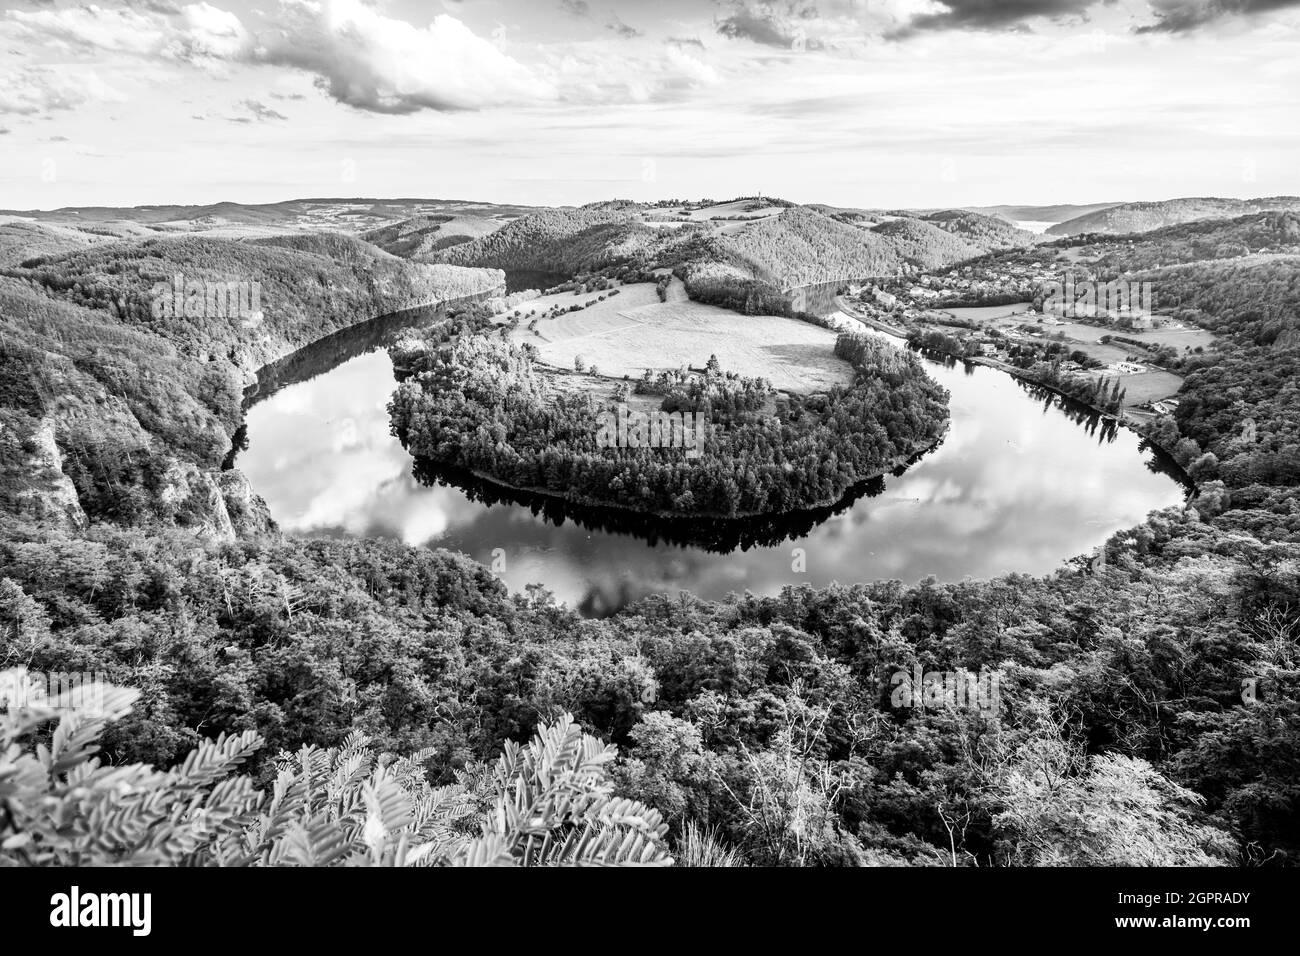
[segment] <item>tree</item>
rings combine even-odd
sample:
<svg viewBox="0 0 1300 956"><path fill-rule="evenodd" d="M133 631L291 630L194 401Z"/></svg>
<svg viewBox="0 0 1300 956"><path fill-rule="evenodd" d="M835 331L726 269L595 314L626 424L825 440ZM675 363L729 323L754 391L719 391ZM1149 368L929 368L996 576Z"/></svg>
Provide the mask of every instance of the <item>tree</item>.
<svg viewBox="0 0 1300 956"><path fill-rule="evenodd" d="M543 727L526 747L507 741L493 772L471 765L452 786L430 787L420 766L432 753L423 750L404 758L373 754L370 737L353 730L340 748L306 747L280 756L271 792L256 789L250 777L231 775L263 742L254 731L204 741L179 764L163 772L144 764L108 765L95 758L105 726L128 715L140 692L98 683L52 698L22 670L0 672L0 702L9 705L0 722L0 864L37 865L405 866L438 864L507 866L672 864L661 814L636 801L614 797L607 768L618 750L582 732L568 714ZM38 728L56 718L59 722L48 746L35 744Z"/></svg>
<svg viewBox="0 0 1300 956"><path fill-rule="evenodd" d="M1036 709L1039 726L1011 756L994 782L995 799L1004 807L994 818L1010 864L1035 866L1226 866L1235 847L1232 835L1211 823L1202 812L1203 798L1163 776L1144 760L1114 753L1089 757L1066 735L1063 725L1040 706Z"/></svg>

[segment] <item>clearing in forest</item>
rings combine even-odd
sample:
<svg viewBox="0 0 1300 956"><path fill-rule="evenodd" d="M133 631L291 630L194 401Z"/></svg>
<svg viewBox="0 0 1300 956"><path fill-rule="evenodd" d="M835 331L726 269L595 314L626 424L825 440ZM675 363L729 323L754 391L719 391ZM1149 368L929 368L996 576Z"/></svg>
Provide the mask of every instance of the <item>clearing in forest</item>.
<svg viewBox="0 0 1300 956"><path fill-rule="evenodd" d="M715 354L723 370L749 377L764 377L777 389L804 395L852 382L852 367L833 355L836 333L802 321L778 316L750 316L688 300L681 282L674 278L668 289L668 300L662 303L652 282L619 287L619 294L609 298L608 291L546 296L515 308L522 316L513 340L535 344L544 363L563 369L572 369L580 356L586 369L594 365L602 378L637 378L648 368L656 371L687 367L699 369ZM589 307L550 318L539 318L554 306L567 307L590 301ZM533 312L538 319L535 332L527 328Z"/></svg>

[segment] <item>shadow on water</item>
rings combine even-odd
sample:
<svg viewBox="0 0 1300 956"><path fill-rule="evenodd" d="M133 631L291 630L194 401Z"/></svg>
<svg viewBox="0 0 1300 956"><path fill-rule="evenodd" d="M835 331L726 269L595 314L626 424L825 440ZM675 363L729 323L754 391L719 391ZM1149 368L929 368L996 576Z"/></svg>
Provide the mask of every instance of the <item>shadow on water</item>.
<svg viewBox="0 0 1300 956"><path fill-rule="evenodd" d="M547 289L552 288L568 280L571 276L567 273L535 270L506 270L506 293L514 293L534 289L543 292Z"/></svg>
<svg viewBox="0 0 1300 956"><path fill-rule="evenodd" d="M828 519L853 507L860 500L880 496L885 490L885 477L877 476L851 487L844 497L833 505L778 514L737 518L669 517L642 513L626 509L585 505L572 502L558 496L509 488L460 469L415 456L412 475L427 487L445 486L457 488L468 500L488 506L503 504L523 507L557 528L568 522L587 531L632 536L652 545L666 544L699 549L718 554L774 547L786 541L804 538ZM940 446L942 442L916 455L890 473L900 478L907 469Z"/></svg>
<svg viewBox="0 0 1300 956"><path fill-rule="evenodd" d="M390 346L405 332L419 330L446 319L451 312L471 303L481 301L500 293L499 289L491 292L462 297L433 305L403 310L360 323L327 336L259 370L256 382L246 389L243 402L244 412L287 386L307 381L332 370L344 362L371 351Z"/></svg>
<svg viewBox="0 0 1300 956"><path fill-rule="evenodd" d="M500 294L500 288L491 291L391 313L339 330L259 369L254 382L245 389L241 407L246 416L250 408L272 397L286 387L305 382L326 374L353 358L392 344L405 332L424 328L446 319L450 313L461 307ZM238 456L248 450L248 432L246 418L232 435L232 446L222 464L223 471L233 469Z"/></svg>
<svg viewBox="0 0 1300 956"><path fill-rule="evenodd" d="M1087 405L1044 387L1013 376L1014 381L1031 397L1042 403L1044 415L1055 409L1089 435L1096 436L1099 445L1114 443L1124 428L1120 421L1112 416L1104 415ZM1146 462L1147 469L1153 473L1165 476L1180 484L1189 496L1195 489L1194 482L1172 456L1145 438L1140 438L1138 449L1143 455L1150 453L1150 457Z"/></svg>
<svg viewBox="0 0 1300 956"><path fill-rule="evenodd" d="M1040 403L1044 416L1053 411L1059 412L1090 436L1095 436L1099 445L1114 443L1123 429L1122 423L1115 417L1103 414L1086 404L1054 390L1008 373L1008 378L1033 399ZM1139 452L1152 456L1144 462L1150 472L1168 477L1181 485L1187 497L1195 493L1195 484L1186 472L1169 453L1142 437L1139 442ZM942 353L923 349L898 339L898 344L915 352L932 364L954 371L959 367L966 377L972 376L980 365Z"/></svg>

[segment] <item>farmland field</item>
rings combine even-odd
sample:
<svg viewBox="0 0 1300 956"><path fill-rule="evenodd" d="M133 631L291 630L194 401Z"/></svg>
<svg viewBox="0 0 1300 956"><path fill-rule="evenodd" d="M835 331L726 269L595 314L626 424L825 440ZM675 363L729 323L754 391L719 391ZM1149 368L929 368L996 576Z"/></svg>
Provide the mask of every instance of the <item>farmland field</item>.
<svg viewBox="0 0 1300 956"><path fill-rule="evenodd" d="M668 302L660 302L653 283L642 283L620 287L619 295L599 301L600 293L563 293L533 300L512 311L541 316L549 307L594 302L589 308L538 321L535 333L522 320L513 339L536 345L543 363L570 370L580 355L586 366L595 365L602 376L638 378L648 368L658 371L686 366L700 368L715 354L723 370L768 379L777 389L806 394L851 382L851 366L833 355L836 333L807 323L778 316L749 316L688 300L681 282L674 278L668 290Z"/></svg>
<svg viewBox="0 0 1300 956"><path fill-rule="evenodd" d="M1025 321L1024 314L1030 305L1029 301L1003 305L945 308L939 311L946 312L956 318L969 321L982 322L998 319L1015 317L1016 321Z"/></svg>
<svg viewBox="0 0 1300 956"><path fill-rule="evenodd" d="M1129 407L1173 396L1178 391L1183 379L1176 374L1149 366L1147 371L1134 374L1126 374L1118 376L1121 388L1126 392L1124 404ZM1098 374L1107 379L1115 377L1112 373L1104 371Z"/></svg>
<svg viewBox="0 0 1300 956"><path fill-rule="evenodd" d="M1176 348L1181 352L1185 349L1208 348L1215 342L1215 336L1211 332L1192 326L1180 328L1165 327L1148 330L1121 331L1114 333L1140 341Z"/></svg>

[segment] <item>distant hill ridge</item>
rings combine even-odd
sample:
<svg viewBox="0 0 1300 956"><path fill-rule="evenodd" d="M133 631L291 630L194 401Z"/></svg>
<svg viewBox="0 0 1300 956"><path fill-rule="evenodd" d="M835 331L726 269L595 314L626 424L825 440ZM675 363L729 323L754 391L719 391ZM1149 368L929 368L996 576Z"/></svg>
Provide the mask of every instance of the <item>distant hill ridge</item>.
<svg viewBox="0 0 1300 956"><path fill-rule="evenodd" d="M438 214L485 218L511 218L533 211L535 207L451 199L304 198L271 203L253 204L224 201L211 204L169 204L128 207L63 207L51 210L0 210L0 217L13 217L49 223L76 224L107 221L130 222L162 230L193 229L219 224L250 227L293 229L331 229L355 234L419 216Z"/></svg>
<svg viewBox="0 0 1300 956"><path fill-rule="evenodd" d="M1142 232L1204 219L1228 219L1259 212L1300 210L1300 197L1284 196L1246 200L1212 197L1191 197L1152 202L1127 203L1092 212L1048 227L1047 235L1064 236L1091 233L1125 234Z"/></svg>
<svg viewBox="0 0 1300 956"><path fill-rule="evenodd" d="M416 217L362 233L360 238L376 245L388 252L415 261L428 261L443 249L489 235L503 225L502 221L476 216L460 216L448 213L442 213Z"/></svg>
<svg viewBox="0 0 1300 956"><path fill-rule="evenodd" d="M1002 218L1012 222L1025 221L1059 223L1113 207L1125 205L1120 201L1085 204L1015 205L998 205L982 207L962 207L969 211Z"/></svg>
<svg viewBox="0 0 1300 956"><path fill-rule="evenodd" d="M826 214L813 207L780 204L780 213L718 228L706 222L684 223L680 228L656 229L641 219L651 208L628 202L598 203L576 209L548 209L518 218L494 232L430 254L430 261L489 268L563 272L592 271L616 265L675 266L704 262L724 266L732 275L747 274L779 289L850 278L895 274L908 268L939 268L997 249L1031 245L1036 237L996 218L962 210L944 210L919 218L900 217L882 223L856 214Z"/></svg>

